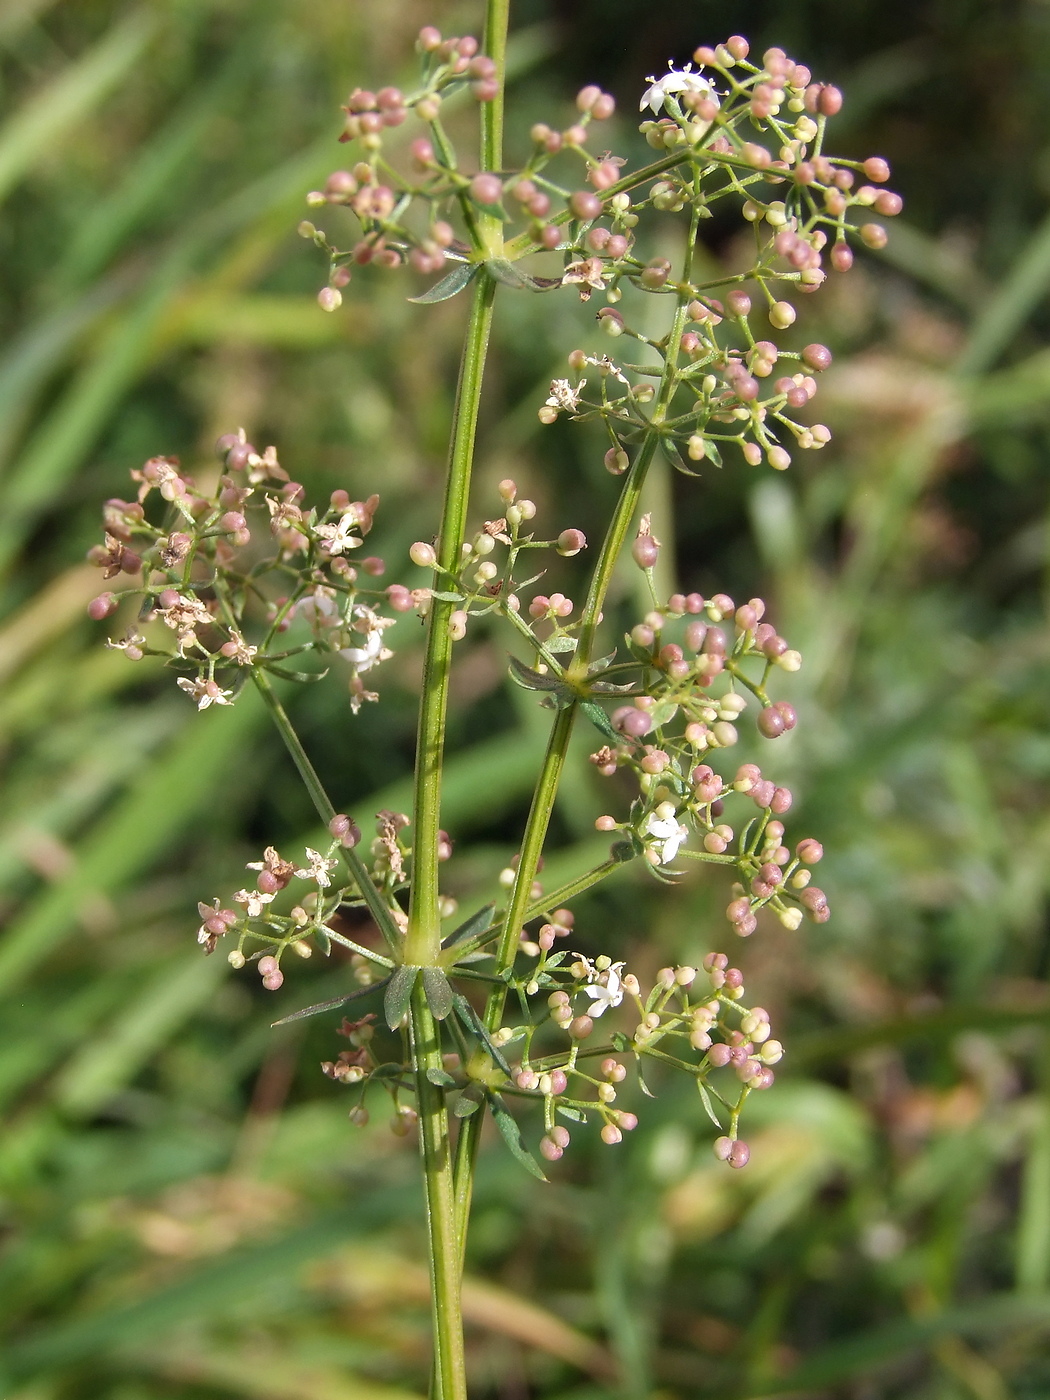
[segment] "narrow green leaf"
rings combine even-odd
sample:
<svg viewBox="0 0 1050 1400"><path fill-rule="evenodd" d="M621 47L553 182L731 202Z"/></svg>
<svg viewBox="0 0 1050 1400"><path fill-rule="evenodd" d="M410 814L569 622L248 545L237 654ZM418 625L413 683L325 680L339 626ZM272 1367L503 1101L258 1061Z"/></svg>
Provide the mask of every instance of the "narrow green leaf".
<svg viewBox="0 0 1050 1400"><path fill-rule="evenodd" d="M583 1124L588 1123L588 1117L585 1112L575 1107L564 1105L560 1105L557 1110L557 1114L571 1121Z"/></svg>
<svg viewBox="0 0 1050 1400"><path fill-rule="evenodd" d="M537 278L527 273L515 264L506 259L491 259L486 262L485 266L494 279L503 284L517 290L527 290L535 292L544 292L562 285L562 278Z"/></svg>
<svg viewBox="0 0 1050 1400"><path fill-rule="evenodd" d="M720 468L723 466L723 459L718 445L712 439L704 438L704 449L706 457L716 466Z"/></svg>
<svg viewBox="0 0 1050 1400"><path fill-rule="evenodd" d="M495 1123L508 1148L517 1161L536 1178L546 1182L546 1177L539 1165L525 1146L517 1123L498 1094L488 1091L486 1098Z"/></svg>
<svg viewBox="0 0 1050 1400"><path fill-rule="evenodd" d="M453 1009L453 993L447 976L441 968L427 966L421 969L424 992L431 1012L435 1019L439 1021L446 1019Z"/></svg>
<svg viewBox="0 0 1050 1400"><path fill-rule="evenodd" d="M430 1083L440 1087L445 1087L454 1086L455 1082L454 1077L445 1070L436 1066L432 1066L426 1070L426 1078Z"/></svg>
<svg viewBox="0 0 1050 1400"><path fill-rule="evenodd" d="M398 967L391 976L384 998L384 1017L390 1029L396 1029L408 1011L412 994L420 967L406 964Z"/></svg>
<svg viewBox="0 0 1050 1400"><path fill-rule="evenodd" d="M388 978L373 985L358 989L348 994L306 1007L271 1024L273 1028L301 1020L342 1006L350 1002L372 994L385 987L390 979Z"/></svg>
<svg viewBox="0 0 1050 1400"><path fill-rule="evenodd" d="M571 636L563 635L550 638L545 644L546 650L550 653L557 654L575 651L579 640Z"/></svg>
<svg viewBox="0 0 1050 1400"><path fill-rule="evenodd" d="M487 1029L465 996L461 994L454 994L453 1002L456 1013L464 1026L480 1040L490 1057L500 1070L510 1078L512 1072L511 1067L499 1048L493 1042Z"/></svg>
<svg viewBox="0 0 1050 1400"><path fill-rule="evenodd" d="M593 700L583 700L580 705L581 710L605 738L611 743L618 745L623 742L623 736L614 729L606 712L602 706Z"/></svg>
<svg viewBox="0 0 1050 1400"><path fill-rule="evenodd" d="M446 946L450 946L469 941L489 928L495 908L495 904L487 904L454 930L444 941Z"/></svg>
<svg viewBox="0 0 1050 1400"><path fill-rule="evenodd" d="M263 660L262 664L267 671L284 679L303 684L307 684L319 682L327 676L329 667L318 673L309 673L285 667L275 663Z"/></svg>
<svg viewBox="0 0 1050 1400"><path fill-rule="evenodd" d="M698 1090L705 1110L709 1118L721 1134L723 1127L715 1112L708 1092L703 1082L698 1079L697 1084Z"/></svg>
<svg viewBox="0 0 1050 1400"><path fill-rule="evenodd" d="M464 263L457 265L440 280L419 296L407 299L413 304L433 304L450 299L465 289L480 269L480 264Z"/></svg>
<svg viewBox="0 0 1050 1400"><path fill-rule="evenodd" d="M512 655L508 658L512 679L524 688L533 690L550 691L556 690L564 685L559 678L551 674L543 674L527 666L517 658Z"/></svg>
<svg viewBox="0 0 1050 1400"><path fill-rule="evenodd" d="M587 675L590 676L596 675L604 671L615 661L617 654L617 650L615 649L605 656L592 661L587 668Z"/></svg>
<svg viewBox="0 0 1050 1400"><path fill-rule="evenodd" d="M458 1118L467 1118L477 1112L481 1105L481 1093L476 1086L470 1086L458 1096L452 1106L452 1114Z"/></svg>

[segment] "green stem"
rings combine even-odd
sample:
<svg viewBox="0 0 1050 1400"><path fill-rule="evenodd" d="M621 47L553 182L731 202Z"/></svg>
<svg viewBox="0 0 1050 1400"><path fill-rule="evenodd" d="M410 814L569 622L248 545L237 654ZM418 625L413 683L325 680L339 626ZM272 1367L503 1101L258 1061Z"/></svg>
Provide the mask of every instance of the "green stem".
<svg viewBox="0 0 1050 1400"><path fill-rule="evenodd" d="M448 1112L443 1089L428 1078L428 1072L442 1070L440 1033L429 1008L420 979L413 993L410 1020L427 1208L434 1349L433 1400L467 1400L460 1288L463 1237L456 1206ZM429 616L419 717L414 782L414 845L410 913L404 953L406 964L437 966L441 956L438 867L441 791L452 646L449 624L454 605L434 598ZM437 554L440 569L458 572L462 555L483 377L491 329L496 282L483 268L476 277L459 378ZM495 61L498 78L497 97L481 106L480 167L497 171L502 163L503 106L509 0L487 0L483 48ZM483 213L477 217L475 254L482 259L502 256L503 232L501 220Z"/></svg>
<svg viewBox="0 0 1050 1400"><path fill-rule="evenodd" d="M438 865L441 785L452 649L449 621L455 605L434 598L429 615L419 716L414 787L413 872L409 925L405 946L405 962L421 966L438 964L440 952L440 930ZM458 571L463 543L484 366L492 320L495 282L483 271L477 276L460 373L438 549L438 564L447 571Z"/></svg>
<svg viewBox="0 0 1050 1400"><path fill-rule="evenodd" d="M582 683L592 654L596 633L613 573L640 502L641 494L678 381L677 368L681 339L687 320L690 281L699 220L694 209L691 219L682 282L667 343L664 366L648 432L623 486L594 569L583 614L580 638L569 673ZM497 954L497 974L512 966L554 805L579 702L574 699L555 719L529 812L518 865ZM457 1141L455 1194L460 1250L464 1247L482 1115L476 1114L464 1122ZM491 1032L499 1027L508 990L503 983L491 991L485 1008L485 1024Z"/></svg>
<svg viewBox="0 0 1050 1400"><path fill-rule="evenodd" d="M258 668L252 668L252 679L278 730L294 762L319 816L326 826L337 813L326 792L265 672ZM390 909L361 858L353 848L339 847L342 857L390 951L399 956L402 943L402 935Z"/></svg>
<svg viewBox="0 0 1050 1400"><path fill-rule="evenodd" d="M457 1233L449 1124L443 1089L429 1080L427 1072L442 1070L440 1033L427 1004L421 981L413 992L410 1016L411 1044L419 1118L419 1141L424 1170L431 1290L432 1325L434 1344L434 1400L467 1400L460 1292L461 1254Z"/></svg>

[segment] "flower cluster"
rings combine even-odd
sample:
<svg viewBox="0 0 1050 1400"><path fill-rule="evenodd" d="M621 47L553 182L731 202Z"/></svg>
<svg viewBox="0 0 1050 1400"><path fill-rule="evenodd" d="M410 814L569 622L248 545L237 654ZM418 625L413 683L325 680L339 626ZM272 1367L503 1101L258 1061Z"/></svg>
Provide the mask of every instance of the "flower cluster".
<svg viewBox="0 0 1050 1400"><path fill-rule="evenodd" d="M587 378L554 380L539 418L549 424L562 413L604 419L610 436L609 470L625 470L630 449L652 426L646 409L662 376L660 444L678 469L692 473L689 462L721 462L721 444L737 444L748 463L787 468L794 450L819 449L831 439L826 425L796 419L818 390L814 375L831 365L831 352L819 343L791 350L771 338L793 326L797 312L787 294L817 291L830 268L847 272L854 258L846 236L855 232L869 248L884 246L885 228L866 219L868 212L891 218L903 207L900 196L884 188L890 166L878 155L859 161L830 156L824 149L826 122L842 108L842 95L776 47L755 64L740 36L694 54L696 64L651 79L639 106L652 114L640 129L661 158L637 171L626 171L624 158L585 149L591 123L613 115L613 99L592 84L579 91L575 120L563 130L541 123L532 128L533 151L524 166L511 174L463 174L439 119L442 91L468 82L482 101L488 95L489 63L472 39L445 39L428 27L419 38L424 64L421 88L407 97L394 89L352 94L345 137L361 138L368 156L351 171L336 171L308 202L349 206L362 234L350 250L340 250L310 222L299 228L330 256L330 283L318 294L322 307L335 310L354 262L438 272L451 260L457 266L419 300L438 301L461 291L484 263L494 277L518 289L576 288L584 301L603 293L599 320L609 336L629 336L657 354L660 363L618 366L608 359L573 351L569 364L578 375L588 364L598 369L599 398L583 398ZM747 270L703 283L675 278L668 258L640 253L638 224L647 211L689 211L694 225L726 197L736 201L755 234L754 260ZM634 329L618 306L625 287L685 298L687 321L661 340ZM382 156L382 129L399 124L410 108L429 125L431 135L410 142L413 171L400 175ZM545 251L561 257L558 275L524 269L520 261ZM557 182L548 166L555 160L583 168L583 187ZM502 231L495 246L478 221L494 217ZM765 312L768 333L753 326L756 306ZM509 237L518 210L524 228Z"/></svg>
<svg viewBox="0 0 1050 1400"><path fill-rule="evenodd" d="M360 678L392 655L383 636L396 619L382 609L400 610L402 590L365 587L385 570L384 560L372 555L351 563L349 555L362 547L379 503L378 495L354 502L344 490L333 491L326 509L306 509L303 486L289 479L272 446L260 454L241 431L221 437L216 448L224 469L212 491L201 489L175 458L155 457L130 474L138 488L135 500L110 499L103 508L104 542L88 554L109 581L123 574L136 583L118 594L108 590L90 601L89 616L100 621L116 613L123 600L135 600L136 610L124 635L108 643L132 660L159 654L181 673L176 684L201 708L232 703L245 677L257 667L280 676L311 680L324 673L290 670L288 663L314 653L329 664L337 657L348 667L352 707L376 698Z"/></svg>
<svg viewBox="0 0 1050 1400"><path fill-rule="evenodd" d="M790 294L811 292L853 262L847 234L876 249L886 238L880 224L853 222L858 210L891 216L902 207L881 157L855 162L826 154L826 122L842 107L841 95L775 47L753 63L743 38L696 51L692 65L650 78L640 104L643 135L657 158L633 173L619 156L587 150L593 127L613 115L613 99L593 85L579 91L571 125L534 125L529 158L515 172L462 169L443 125L444 104L462 90L485 104L498 92L496 67L473 38L445 38L429 26L419 33L420 86L351 93L341 140L359 143L363 157L307 199L356 221L345 249L307 221L299 227L330 259L320 306L335 311L355 264L443 274L417 301L445 301L480 276L520 291L571 289L585 302L601 297L596 322L614 340L639 344L641 364L575 349L538 412L542 422L595 419L604 425L607 470L626 477L582 607L546 583L541 550L571 559L589 547L580 528L540 532L536 504L505 479L491 520L410 546L410 562L429 574L421 585L362 586L385 571L382 559L357 559L379 501L334 492L325 510L309 510L271 448L259 455L242 433L219 440L224 471L213 494L201 493L174 459L155 458L137 473L138 501L107 503L105 544L92 554L108 578L141 575L137 624L117 645L133 659L161 648L199 708L230 702L243 675L315 678L286 664L310 652L348 664L352 708L374 697L361 679L391 654L384 635L399 613L429 617L428 648L443 659L479 620L506 624L517 643L509 675L556 713L564 745L576 717L601 736L591 762L623 797L623 815L601 814L594 824L613 838L607 862L546 896L537 878L545 830L531 814L521 853L501 875L499 897L438 942L431 869L428 918L405 914L415 870L453 853L432 809L414 837L406 814L380 811L368 853L349 816L330 820L331 844L294 863L267 847L253 887L201 906L200 941L210 953L227 936L235 968L252 959L268 991L281 987L288 957L347 948L357 988L296 1018L381 993L383 1011L342 1023L351 1047L323 1065L326 1075L356 1089L352 1119L366 1121L365 1092L376 1084L392 1095L394 1131L405 1134L415 1120L414 1098L439 1087L460 1119L486 1107L514 1153L537 1173L505 1100L537 1101L544 1112L540 1156L556 1162L569 1144L571 1124L596 1118L609 1145L637 1124L617 1088L646 1059L691 1074L718 1133L715 1154L737 1168L749 1158L737 1126L748 1094L769 1087L782 1051L763 1008L744 1006L743 974L720 952L696 967L664 967L648 992L622 961L570 951L571 899L633 858L662 880L675 880L688 860L728 866L735 880L726 914L737 936L752 935L764 908L788 929L829 918L828 898L811 880L823 849L812 837L790 844L783 824L794 797L752 761L723 763L750 709L762 740L774 740L796 727L795 708L769 690L775 677L797 671L803 660L767 618L765 600L676 593L661 602L653 578L661 547L647 515L638 522L630 553L645 579L652 607L612 652L595 656L609 577L638 512L645 475L657 450L687 475L734 443L748 464L787 469L796 449L821 449L831 433L807 413L832 354L822 343L793 348L778 339L797 319ZM704 283L695 272L699 225L720 199L736 204L755 237L750 267ZM685 213L681 264L643 252L641 221L650 212ZM667 332L655 335L652 317L628 319L635 292L665 297ZM412 114L426 125L399 169L393 133ZM429 1063L414 1058L424 1012L440 1025ZM108 592L91 603L92 616L108 617L118 600ZM342 911L365 908L375 925L346 924ZM466 992L487 987L483 1015ZM438 898L441 920L455 913L455 900ZM147 516L155 492L166 518Z"/></svg>
<svg viewBox="0 0 1050 1400"><path fill-rule="evenodd" d="M706 956L702 970L689 966L661 968L647 994L622 962L561 951L546 957L542 968L512 982L532 1014L525 1023L505 1026L489 1038L465 1001L453 1026L456 1050L445 1055L443 1076L456 1117L468 1117L487 1102L499 1115L504 1097L540 1104L544 1118L539 1153L549 1162L560 1160L570 1142L570 1125L599 1120L601 1141L613 1146L638 1125L637 1114L617 1104L631 1066L645 1091L641 1065L645 1057L693 1076L706 1111L720 1134L714 1144L714 1154L734 1167L746 1166L750 1151L739 1135L739 1120L749 1093L769 1088L785 1049L772 1035L769 1015L762 1007L746 1007L743 974L720 952ZM351 1121L368 1122L365 1094L373 1086L390 1094L395 1108L391 1126L400 1135L413 1115L411 1064L389 1061L386 1041L377 1048L372 1013L341 1028L355 1048L320 1066L326 1075L356 1089ZM572 913L558 909L537 935L544 950L572 932ZM607 1038L594 1045L600 1018L619 1009L623 1029L610 1028Z"/></svg>

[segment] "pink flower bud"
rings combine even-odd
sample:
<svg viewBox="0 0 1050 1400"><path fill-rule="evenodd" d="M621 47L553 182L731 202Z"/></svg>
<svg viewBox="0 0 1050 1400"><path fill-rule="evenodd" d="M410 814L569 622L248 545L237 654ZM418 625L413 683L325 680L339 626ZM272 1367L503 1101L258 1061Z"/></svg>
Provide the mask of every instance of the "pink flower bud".
<svg viewBox="0 0 1050 1400"><path fill-rule="evenodd" d="M768 738L775 738L784 733L786 727L783 716L773 705L762 708L757 720L757 725L761 734Z"/></svg>
<svg viewBox="0 0 1050 1400"><path fill-rule="evenodd" d="M502 183L497 176L489 173L480 173L470 182L469 191L471 198L481 205L495 205L502 199L503 189Z"/></svg>
<svg viewBox="0 0 1050 1400"><path fill-rule="evenodd" d="M557 546L558 553L566 557L571 557L586 548L587 543L585 534L579 529L570 528L563 531L558 537Z"/></svg>
<svg viewBox="0 0 1050 1400"><path fill-rule="evenodd" d="M410 547L409 554L411 561L421 567L433 567L437 560L436 552L431 544L421 541L417 541Z"/></svg>
<svg viewBox="0 0 1050 1400"><path fill-rule="evenodd" d="M635 540L632 547L632 556L640 568L647 569L655 566L659 556L659 543L650 535L638 535Z"/></svg>
<svg viewBox="0 0 1050 1400"><path fill-rule="evenodd" d="M740 1139L733 1143L726 1159L731 1167L741 1169L747 1165L750 1155L750 1150L747 1144Z"/></svg>
<svg viewBox="0 0 1050 1400"><path fill-rule="evenodd" d="M569 206L574 216L582 220L592 220L598 218L602 211L602 203L596 194L586 190L574 191L569 200Z"/></svg>
<svg viewBox="0 0 1050 1400"><path fill-rule="evenodd" d="M118 608L118 598L111 592L106 592L92 599L87 608L88 615L92 620L100 621L113 614Z"/></svg>

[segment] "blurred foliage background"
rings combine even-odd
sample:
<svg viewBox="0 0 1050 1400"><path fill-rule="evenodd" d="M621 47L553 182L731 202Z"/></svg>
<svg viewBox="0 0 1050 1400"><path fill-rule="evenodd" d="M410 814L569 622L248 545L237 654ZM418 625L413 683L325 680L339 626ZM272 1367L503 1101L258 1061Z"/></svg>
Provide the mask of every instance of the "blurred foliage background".
<svg viewBox="0 0 1050 1400"><path fill-rule="evenodd" d="M1045 0L705 0L659 8L631 0L525 0L515 9L515 120L565 122L576 86L596 79L622 99L613 149L638 147L632 112L646 75L733 31L782 46L846 92L836 149L889 157L907 206L886 249L802 304L798 341L825 340L837 354L820 394L836 442L782 478L737 466L699 481L655 479L650 504L686 587L764 597L806 664L791 691L803 721L768 757L799 795L793 829L823 840L834 921L793 934L770 926L735 953L790 1049L774 1091L751 1103L752 1166L732 1175L710 1157L712 1131L689 1088L663 1083L638 1132L614 1152L580 1134L548 1187L527 1178L496 1143L484 1155L465 1289L474 1391L480 1397L758 1397L790 1392L865 1400L1034 1400L1050 1391L1050 1010L1045 902L1050 871L1050 630L1047 623L1050 222L1050 4ZM312 815L254 697L198 717L163 672L104 650L84 607L101 582L85 562L104 498L128 492L128 469L159 452L213 472L212 440L241 423L311 489L384 494L373 546L397 578L408 541L431 533L464 306L410 307L408 276L358 274L335 317L313 303L325 271L295 233L305 193L340 163L338 106L354 83L410 79L412 37L423 22L476 33L480 7L441 0L152 0L8 0L0 9L0 473L0 731L5 771L0 827L0 1309L4 1400L403 1400L426 1391L426 1291L416 1153L384 1125L350 1128L344 1096L317 1068L333 1052L335 1015L272 1031L272 1019L347 986L348 967L304 964L275 997L196 949L195 901L233 890L266 841L301 850ZM595 529L614 490L586 428L539 428L534 411L570 348L595 334L574 299L503 295L484 426L478 517L495 514L494 482L512 474L554 526ZM459 659L447 823L458 844L448 883L466 901L514 852L545 715L504 685L503 640L472 635ZM312 687L289 702L336 801L361 817L408 802L418 635L404 620L379 684L384 700L352 721L338 683ZM578 937L650 968L726 946L725 888L709 878L662 890L631 870L578 906ZM592 818L616 801L579 750L546 876L577 871L598 850ZM734 260L734 227L717 219L704 229L712 260Z"/></svg>

